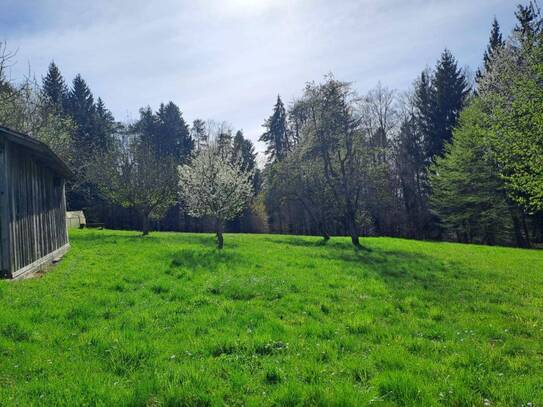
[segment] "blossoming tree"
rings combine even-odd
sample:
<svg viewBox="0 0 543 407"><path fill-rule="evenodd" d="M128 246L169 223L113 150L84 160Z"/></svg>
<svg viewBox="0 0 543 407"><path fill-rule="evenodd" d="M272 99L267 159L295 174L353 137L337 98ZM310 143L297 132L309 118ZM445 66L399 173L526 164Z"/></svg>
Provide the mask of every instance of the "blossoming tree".
<svg viewBox="0 0 543 407"><path fill-rule="evenodd" d="M225 221L234 219L244 210L253 194L252 179L253 171L244 171L239 161L226 154L216 145L211 145L205 149L200 151L189 164L179 167L180 184L180 190L182 198L190 215L198 218L206 216L213 218L216 232L218 250L223 248L223 234Z"/></svg>

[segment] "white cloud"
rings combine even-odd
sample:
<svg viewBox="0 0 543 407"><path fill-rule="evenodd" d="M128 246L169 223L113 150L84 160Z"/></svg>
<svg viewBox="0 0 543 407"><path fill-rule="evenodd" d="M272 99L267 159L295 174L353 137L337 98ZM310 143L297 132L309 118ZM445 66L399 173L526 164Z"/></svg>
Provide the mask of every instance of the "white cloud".
<svg viewBox="0 0 543 407"><path fill-rule="evenodd" d="M100 0L92 2L46 0L32 10L14 1L7 7L20 8L7 15L21 15L22 21L12 19L5 35L11 46L19 49L15 76L25 74L28 61L36 73L42 75L51 59L55 60L68 79L80 72L96 94L102 97L119 120L129 115L136 118L139 107L150 104L155 109L160 102L172 100L180 106L189 122L198 117L229 121L237 128L243 128L254 141L259 137L261 124L270 113L278 92L288 101L300 93L306 81L317 80L332 70L339 79L353 81L361 92L380 81L390 87L406 88L425 65L433 65L444 46L451 48L462 64L474 65L480 62L492 16L497 15L506 31L510 29L513 17L513 5L510 0L488 0L484 2L436 0L361 0L328 1L324 0L275 0L123 1Z"/></svg>

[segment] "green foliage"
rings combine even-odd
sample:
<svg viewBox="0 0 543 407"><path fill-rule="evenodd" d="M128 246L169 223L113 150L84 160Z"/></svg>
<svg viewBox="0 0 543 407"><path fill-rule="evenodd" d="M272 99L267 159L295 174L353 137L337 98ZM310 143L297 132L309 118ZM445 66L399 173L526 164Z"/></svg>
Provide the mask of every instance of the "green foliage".
<svg viewBox="0 0 543 407"><path fill-rule="evenodd" d="M453 129L457 124L458 118L470 92L470 88L464 71L458 67L458 63L450 51L445 49L433 70L425 69L415 83L410 105L399 127L396 159L399 183L403 195L408 235L417 238L441 238L441 230L436 218L429 209L429 197L430 189L427 173L428 168L434 161L445 153L445 146L451 141Z"/></svg>
<svg viewBox="0 0 543 407"><path fill-rule="evenodd" d="M431 205L438 214L446 229L454 233L459 240L467 242L476 241L491 244L508 241L511 218L506 200L504 184L499 175L488 149L488 144L491 131L487 115L482 109L482 103L476 99L461 114L459 125L454 132L453 143L446 147L446 155L442 158L438 158L432 167L430 181L432 188Z"/></svg>
<svg viewBox="0 0 543 407"><path fill-rule="evenodd" d="M543 211L543 89L541 85L543 78L543 62L540 62L543 54L543 42L533 55L527 73L518 75L514 80L510 96L511 102L502 99L497 97L498 102L493 109L493 130L492 147L502 171L510 195L516 202L530 212L536 212Z"/></svg>
<svg viewBox="0 0 543 407"><path fill-rule="evenodd" d="M543 101L543 89L541 85L543 78L543 53L542 18L537 7L532 3L525 7L519 5L517 13L518 24L515 30L515 36L492 58L489 69L481 79L480 93L491 127L489 146L500 171L500 175L504 179L509 197L529 213L537 213L543 211L543 119L542 115Z"/></svg>
<svg viewBox="0 0 543 407"><path fill-rule="evenodd" d="M322 246L317 238L268 235L228 235L229 244L223 252L215 250L211 235L157 233L143 240L135 232L74 230L71 235L72 249L61 263L41 278L15 282L0 281L0 398L2 406L39 405L310 405L377 406L482 405L487 398L492 406L540 405L543 399L541 354L543 350L541 319L543 279L543 253L539 251L382 238L365 238L366 251L355 251L347 238L337 238Z"/></svg>
<svg viewBox="0 0 543 407"><path fill-rule="evenodd" d="M299 143L297 147L300 151L299 159L313 161L312 171L317 171L316 176L321 177L326 187L322 192L320 199L324 199L328 191L333 200L333 206L337 216L344 221L346 231L351 237L353 245L360 247L359 238L364 217L363 203L370 173L370 163L374 152L369 144L370 134L365 131L358 105L360 99L349 83L337 80L331 75L327 75L322 83L307 83L303 96L298 103L304 106L310 117L301 129Z"/></svg>
<svg viewBox="0 0 543 407"><path fill-rule="evenodd" d="M34 138L35 138L49 146L62 160L70 166L73 166L73 164L75 157L74 145L72 136L75 130L75 126L73 122L69 117L57 115L51 112L44 112L39 129L32 133Z"/></svg>
<svg viewBox="0 0 543 407"><path fill-rule="evenodd" d="M437 160L432 178L433 195L431 199L434 208L449 231L455 232L460 240L490 243L512 241L508 236L509 224L513 225L515 244L525 246L530 245L530 233L526 225L526 216L543 212L543 87L543 42L541 16L534 2L525 7L520 5L516 14L518 21L513 38L503 44L496 22L493 29L489 49L485 55L485 69L478 78L478 94L467 109L462 112L462 119L444 158Z"/></svg>
<svg viewBox="0 0 543 407"><path fill-rule="evenodd" d="M537 2L533 0L530 0L526 5L518 4L515 14L517 21L514 31L523 46L530 45L536 38L536 37L540 32L543 27L542 24L540 8Z"/></svg>

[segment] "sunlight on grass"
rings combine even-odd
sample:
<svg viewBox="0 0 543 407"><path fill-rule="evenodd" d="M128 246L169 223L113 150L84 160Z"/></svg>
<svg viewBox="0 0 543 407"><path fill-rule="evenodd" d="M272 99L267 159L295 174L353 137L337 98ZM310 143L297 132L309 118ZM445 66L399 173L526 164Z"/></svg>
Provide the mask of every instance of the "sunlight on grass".
<svg viewBox="0 0 543 407"><path fill-rule="evenodd" d="M144 239L129 231L73 231L71 251L53 271L38 279L16 282L0 281L0 405L301 405L483 405L485 399L496 405L539 405L543 400L543 296L543 253L538 251L377 238L364 239L365 250L354 251L347 239L337 238L323 246L317 238L262 235L227 235L224 252L216 252L212 235L156 233Z"/></svg>

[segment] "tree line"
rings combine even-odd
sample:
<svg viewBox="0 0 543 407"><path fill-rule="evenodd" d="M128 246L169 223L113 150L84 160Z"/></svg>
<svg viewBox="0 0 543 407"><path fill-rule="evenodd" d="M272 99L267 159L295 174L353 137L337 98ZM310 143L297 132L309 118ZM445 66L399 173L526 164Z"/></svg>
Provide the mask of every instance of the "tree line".
<svg viewBox="0 0 543 407"><path fill-rule="evenodd" d="M423 70L408 92L400 94L379 84L364 95L358 94L351 85L328 75L321 83L309 82L301 96L286 107L279 97L265 125L265 131L260 140L267 144L268 163L263 174L265 199L271 231L281 233L321 234L326 241L333 234L349 235L354 245L359 246L359 235L393 236L527 247L543 240L543 141L541 127L543 48L542 16L535 2L517 6L517 23L512 33L504 40L498 21L494 19L482 65L473 81L449 50L445 49L434 67Z"/></svg>
<svg viewBox="0 0 543 407"><path fill-rule="evenodd" d="M505 39L495 18L492 24L489 41L480 67L473 78L446 48L433 67L424 69L407 92L399 93L381 84L361 95L352 85L329 74L322 81L307 83L301 95L286 105L278 95L271 116L265 120L260 140L266 144L266 166L258 169L254 144L225 122L197 119L188 124L175 102L162 103L156 111L149 107L140 108L138 119L130 123L117 122L101 98L97 98L79 74L68 85L54 61L41 81L29 76L19 84L9 80L9 67L15 57L3 43L0 47L0 123L45 141L74 170L75 178L68 183L68 209L85 210L90 223L102 223L111 228L140 228L146 235L151 229L189 231L215 231L222 246L222 232L265 232L321 235L326 241L333 235L347 235L358 248L361 236L393 236L527 247L543 240L543 147L542 130L543 18L535 2L517 6L515 28Z"/></svg>
<svg viewBox="0 0 543 407"><path fill-rule="evenodd" d="M189 215L189 209L179 196L179 180L178 167L188 163L194 156L216 144L242 164L242 170L251 172L252 191L256 194L260 188L260 172L256 164L256 153L253 143L245 137L242 130L235 131L228 123L197 119L190 125L185 120L179 107L174 102L162 103L155 112L148 106L140 109L138 119L130 123L117 122L100 97L96 98L85 80L78 73L68 85L55 62L51 62L45 76L40 80L29 76L19 84L9 79L8 71L16 56L3 43L0 47L0 124L30 135L48 144L70 167L76 176L67 185L67 210L84 210L89 224L103 224L109 228L140 229L147 235L151 229L167 230L204 231L214 229L216 225L213 219L198 219ZM250 205L234 218L228 217L227 230L253 232L266 230L265 208L254 199L250 200Z"/></svg>

